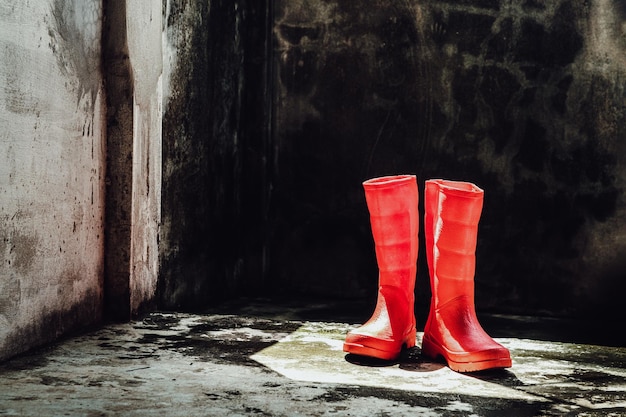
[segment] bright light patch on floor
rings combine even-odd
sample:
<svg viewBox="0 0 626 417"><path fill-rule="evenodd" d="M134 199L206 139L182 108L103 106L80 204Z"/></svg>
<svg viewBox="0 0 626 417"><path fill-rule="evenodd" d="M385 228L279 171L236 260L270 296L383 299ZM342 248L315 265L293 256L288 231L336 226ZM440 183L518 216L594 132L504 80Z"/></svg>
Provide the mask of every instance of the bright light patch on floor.
<svg viewBox="0 0 626 417"><path fill-rule="evenodd" d="M427 362L391 364L387 366L364 366L348 362L342 348L345 335L349 328L347 324L309 322L277 343L253 355L252 359L288 378L295 380L322 383L339 383L349 385L368 386L419 392L444 393L543 402L545 398L492 382L482 380L469 375L459 374L440 364Z"/></svg>

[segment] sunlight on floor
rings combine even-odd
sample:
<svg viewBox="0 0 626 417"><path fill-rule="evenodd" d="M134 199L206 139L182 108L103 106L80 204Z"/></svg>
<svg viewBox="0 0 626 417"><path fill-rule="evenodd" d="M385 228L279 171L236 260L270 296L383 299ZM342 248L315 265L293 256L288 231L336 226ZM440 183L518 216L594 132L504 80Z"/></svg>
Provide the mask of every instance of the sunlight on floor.
<svg viewBox="0 0 626 417"><path fill-rule="evenodd" d="M566 391L572 402L590 408L599 409L626 406L623 395L617 395L617 401L606 401L608 396L590 396L590 387L585 386L583 375L603 373L614 377L616 384L605 387L608 391L619 393L626 385L626 370L608 363L600 365L571 361L572 357L582 360L594 354L594 347L590 346L507 338L497 340L511 350L514 363L511 369L468 374L462 374L452 371L442 363L431 362L421 358L418 351L409 353L402 359L393 363L362 360L345 354L342 350L343 339L350 326L345 324L308 322L280 341L251 356L256 361L290 379L302 381L376 387L418 392L444 393L539 402L551 401L553 393L558 392L561 397ZM418 345L422 334L418 334Z"/></svg>

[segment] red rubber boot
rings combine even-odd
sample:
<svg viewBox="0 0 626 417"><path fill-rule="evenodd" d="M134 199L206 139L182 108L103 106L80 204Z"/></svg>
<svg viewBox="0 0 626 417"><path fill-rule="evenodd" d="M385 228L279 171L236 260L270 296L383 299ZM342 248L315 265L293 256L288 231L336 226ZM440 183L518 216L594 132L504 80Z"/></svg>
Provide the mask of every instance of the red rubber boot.
<svg viewBox="0 0 626 417"><path fill-rule="evenodd" d="M371 179L363 183L369 213L379 272L379 287L376 307L370 319L363 325L348 333L344 346L344 352L387 360L398 358L403 346L410 348L416 345L416 331L414 311L414 290L416 278L419 224L417 183L415 175L399 175Z"/></svg>
<svg viewBox="0 0 626 417"><path fill-rule="evenodd" d="M459 372L471 372L494 368L512 367L512 363L509 351L490 337L483 329L479 323L475 312L474 299L475 254L478 226L483 204L483 190L471 183L441 180L427 180L425 192L425 240L432 294L429 316L425 327L422 345L422 354L434 358L440 356L445 359L452 370Z"/></svg>

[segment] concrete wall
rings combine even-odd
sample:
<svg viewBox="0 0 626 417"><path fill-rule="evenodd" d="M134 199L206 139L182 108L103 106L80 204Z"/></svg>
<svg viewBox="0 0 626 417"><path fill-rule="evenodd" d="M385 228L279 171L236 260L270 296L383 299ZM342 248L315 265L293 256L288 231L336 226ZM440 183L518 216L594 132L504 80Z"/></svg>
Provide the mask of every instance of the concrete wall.
<svg viewBox="0 0 626 417"><path fill-rule="evenodd" d="M0 3L0 174L0 359L101 319L104 297L108 317L124 320L159 301L161 308L200 309L229 295L304 295L369 298L375 295L376 267L361 181L374 176L404 172L417 174L422 188L426 178L442 177L475 182L487 191L478 245L477 300L479 309L527 314L588 315L626 318L620 304L626 269L626 202L625 117L626 8L614 0L531 0L515 3L496 0L398 1L288 1L216 0L205 2L120 0L106 3L72 0L42 0L21 4ZM422 245L417 289L419 318L428 309L428 282Z"/></svg>
<svg viewBox="0 0 626 417"><path fill-rule="evenodd" d="M160 1L129 1L106 2L105 15L105 31L103 41L104 72L107 88L107 189L105 273L104 296L106 318L114 320L124 321L152 306L156 295L158 264L158 239L160 216L161 182L161 148L162 42L162 6Z"/></svg>
<svg viewBox="0 0 626 417"><path fill-rule="evenodd" d="M485 189L485 204L479 236L476 288L479 309L528 314L591 315L626 318L620 299L626 287L626 101L626 9L623 2L610 0L502 1L498 0L394 1L275 1L275 129L272 138L276 148L271 219L274 238L268 247L277 288L303 293L362 296L375 293L376 275L366 210L360 182L368 177L397 173L417 173L420 182L436 177L472 181ZM417 289L421 317L428 306L429 284L422 250Z"/></svg>
<svg viewBox="0 0 626 417"><path fill-rule="evenodd" d="M624 78L626 8L617 0L573 0L508 2L499 0L393 1L215 1L199 4L172 0L165 2L166 84L163 128L164 154L159 300L166 308L193 309L235 294L372 298L376 293L376 265L361 181L375 176L399 173L417 173L421 189L426 179L440 177L475 182L487 192L479 236L476 286L478 309L512 313L626 318L618 300L626 283L626 187ZM422 243L417 287L418 317L426 316L430 291Z"/></svg>
<svg viewBox="0 0 626 417"><path fill-rule="evenodd" d="M127 0L126 10L128 34L128 49L134 90L133 99L133 127L132 188L132 220L130 270L130 314L136 314L155 305L159 259L158 239L161 216L162 127L162 75L163 71L162 36L162 0Z"/></svg>
<svg viewBox="0 0 626 417"><path fill-rule="evenodd" d="M160 0L107 2L105 9L100 1L66 0L39 1L13 4L0 1L0 76L3 87L0 91L0 326L0 360L100 321L104 313L108 319L125 320L154 305L157 285L161 184L161 142L162 6Z"/></svg>
<svg viewBox="0 0 626 417"><path fill-rule="evenodd" d="M160 258L159 299L162 307L172 309L201 309L226 297L255 292L263 286L266 261L265 247L270 235L266 222L270 190L268 177L271 112L269 82L270 51L269 2L257 0L214 0L207 2L169 0L165 3L164 72L162 224L160 238Z"/></svg>
<svg viewBox="0 0 626 417"><path fill-rule="evenodd" d="M50 0L25 2L0 1L0 359L54 339L67 332L96 322L101 318L102 300L104 221L105 144L103 86L100 68L101 6L99 1Z"/></svg>

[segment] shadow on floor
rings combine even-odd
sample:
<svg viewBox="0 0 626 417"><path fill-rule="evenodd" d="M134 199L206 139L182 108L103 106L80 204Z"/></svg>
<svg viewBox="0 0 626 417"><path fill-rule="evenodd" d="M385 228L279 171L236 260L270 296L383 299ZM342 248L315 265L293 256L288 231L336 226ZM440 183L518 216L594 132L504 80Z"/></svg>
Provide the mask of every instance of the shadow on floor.
<svg viewBox="0 0 626 417"><path fill-rule="evenodd" d="M139 416L271 415L276 416L370 416L374 415L423 416L554 416L558 415L617 416L626 408L626 351L614 347L572 344L513 336L497 340L511 350L514 363L512 369L467 374L453 372L442 363L423 359L418 348L408 349L398 361L382 362L345 354L341 349L346 332L363 318L363 306L347 303L306 302L296 299L285 306L269 300L239 300L202 314L155 312L131 323L106 325L95 331L71 338L0 364L0 415ZM533 322L496 316L489 324L494 334L516 334L514 323Z"/></svg>

